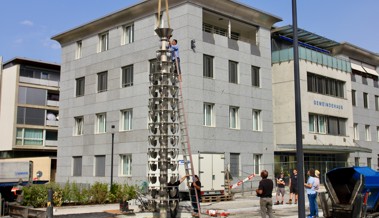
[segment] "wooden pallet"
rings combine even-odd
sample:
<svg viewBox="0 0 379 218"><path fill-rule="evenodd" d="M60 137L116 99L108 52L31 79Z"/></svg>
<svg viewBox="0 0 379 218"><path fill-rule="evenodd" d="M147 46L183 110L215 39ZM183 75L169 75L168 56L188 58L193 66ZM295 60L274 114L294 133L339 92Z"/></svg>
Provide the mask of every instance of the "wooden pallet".
<svg viewBox="0 0 379 218"><path fill-rule="evenodd" d="M217 195L215 196L202 196L202 203L209 202L213 202L228 201L233 200L233 196L231 195Z"/></svg>

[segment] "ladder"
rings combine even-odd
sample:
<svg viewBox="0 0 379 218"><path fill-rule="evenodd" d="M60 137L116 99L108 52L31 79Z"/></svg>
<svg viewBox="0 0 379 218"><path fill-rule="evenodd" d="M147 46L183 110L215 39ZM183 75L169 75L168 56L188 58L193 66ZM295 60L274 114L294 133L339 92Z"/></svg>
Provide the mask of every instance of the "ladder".
<svg viewBox="0 0 379 218"><path fill-rule="evenodd" d="M190 140L187 125L187 118L185 112L184 106L184 102L182 90L182 84L181 73L179 70L178 61L177 58L175 62L176 64L176 69L178 73L180 79L179 80L179 108L178 106L179 120L180 134L181 152L183 156L185 171L186 175L192 175L192 181L194 181L195 176L194 178L195 173L193 163L192 155L191 151ZM199 197L198 194L197 190L194 190L196 198L196 202L198 210L198 215L200 218L200 202L199 204L200 196ZM186 178L187 187L189 187L189 194L192 204L192 199L190 187L190 179L191 178L187 177Z"/></svg>

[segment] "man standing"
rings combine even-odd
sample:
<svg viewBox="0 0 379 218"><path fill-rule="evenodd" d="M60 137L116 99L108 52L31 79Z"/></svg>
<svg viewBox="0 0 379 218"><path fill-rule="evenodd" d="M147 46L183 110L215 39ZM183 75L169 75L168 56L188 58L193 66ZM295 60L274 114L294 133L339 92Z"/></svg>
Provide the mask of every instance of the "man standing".
<svg viewBox="0 0 379 218"><path fill-rule="evenodd" d="M261 214L262 218L266 218L266 214L268 214L269 218L273 218L272 203L272 198L273 182L271 179L267 179L268 175L268 174L267 170L262 170L261 174L262 179L259 183L258 189L256 189L257 196L260 197L260 204Z"/></svg>
<svg viewBox="0 0 379 218"><path fill-rule="evenodd" d="M294 196L294 203L297 204L298 198L298 180L297 169L293 169L293 173L292 173L289 181L290 193L290 197L288 202L286 203L288 204L292 204L292 199Z"/></svg>
<svg viewBox="0 0 379 218"><path fill-rule="evenodd" d="M275 205L283 204L284 200L285 191L285 187L284 174L282 171L279 177L276 181L277 181L277 188L276 197L276 201ZM279 199L281 195L281 200L279 203Z"/></svg>
<svg viewBox="0 0 379 218"><path fill-rule="evenodd" d="M317 217L318 212L318 207L316 199L317 195L316 189L319 184L318 184L316 179L315 178L315 171L312 167L310 170L309 168L308 174L309 176L307 181L304 185L306 189L306 192L308 196L309 202L310 214L306 217L309 218L313 218Z"/></svg>

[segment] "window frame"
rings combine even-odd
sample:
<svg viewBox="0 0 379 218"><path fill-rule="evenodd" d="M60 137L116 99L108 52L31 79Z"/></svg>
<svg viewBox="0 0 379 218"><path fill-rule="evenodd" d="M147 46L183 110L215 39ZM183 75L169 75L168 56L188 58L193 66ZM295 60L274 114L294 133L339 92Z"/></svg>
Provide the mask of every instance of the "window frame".
<svg viewBox="0 0 379 218"><path fill-rule="evenodd" d="M106 133L106 113L100 113L96 114L96 129L95 133L99 134L104 133ZM103 119L103 124L101 124L101 123Z"/></svg>
<svg viewBox="0 0 379 218"><path fill-rule="evenodd" d="M251 85L254 87L259 87L261 86L260 77L260 67L254 66L252 64L251 69Z"/></svg>
<svg viewBox="0 0 379 218"><path fill-rule="evenodd" d="M204 102L203 105L203 125L209 127L214 127L214 104L212 103ZM211 122L209 124L208 120L209 121ZM209 113L206 112L210 111L209 112ZM209 116L209 119L208 118Z"/></svg>
<svg viewBox="0 0 379 218"><path fill-rule="evenodd" d="M134 68L133 64L129 65L128 65L121 68L121 87L123 88L133 86L134 78Z"/></svg>
<svg viewBox="0 0 379 218"><path fill-rule="evenodd" d="M238 66L238 62L230 60L229 61L228 67L229 79L229 83L237 84L239 83Z"/></svg>
<svg viewBox="0 0 379 218"><path fill-rule="evenodd" d="M357 106L356 95L356 90L352 90L352 104L353 106Z"/></svg>
<svg viewBox="0 0 379 218"><path fill-rule="evenodd" d="M108 81L108 72L106 71L102 71L104 72L97 73L97 91L98 93L105 92L107 91Z"/></svg>
<svg viewBox="0 0 379 218"><path fill-rule="evenodd" d="M230 173L232 176L233 177L238 177L240 176L241 162L240 157L240 153L230 153ZM233 161L236 160L236 162ZM235 172L236 171L238 172Z"/></svg>
<svg viewBox="0 0 379 218"><path fill-rule="evenodd" d="M229 109L229 128L232 129L238 129L240 128L239 124L240 126L239 117L239 107L234 106L230 106ZM233 119L234 117L235 125L231 125L233 124Z"/></svg>
<svg viewBox="0 0 379 218"><path fill-rule="evenodd" d="M131 24L123 25L122 30L123 28L122 40L121 45L125 45L130 44L134 42L134 23Z"/></svg>
<svg viewBox="0 0 379 218"><path fill-rule="evenodd" d="M98 51L100 52L104 52L108 50L109 50L109 32L107 31L108 32L104 32L100 34L99 35L99 47Z"/></svg>
<svg viewBox="0 0 379 218"><path fill-rule="evenodd" d="M203 57L203 77L208 78L214 78L214 57L209 55L204 54Z"/></svg>
<svg viewBox="0 0 379 218"><path fill-rule="evenodd" d="M261 116L262 110L254 109L252 111L252 127L253 131L262 131L262 121Z"/></svg>
<svg viewBox="0 0 379 218"><path fill-rule="evenodd" d="M354 140L359 140L359 125L358 127L359 124L358 123L354 123L353 126L354 136Z"/></svg>
<svg viewBox="0 0 379 218"><path fill-rule="evenodd" d="M133 129L133 109L126 109L121 111L121 130L124 131L129 131ZM126 127L126 117L128 117L128 124Z"/></svg>
<svg viewBox="0 0 379 218"><path fill-rule="evenodd" d="M364 92L363 93L363 106L365 109L369 109L369 94Z"/></svg>
<svg viewBox="0 0 379 218"><path fill-rule="evenodd" d="M83 169L83 157L81 156L73 156L72 159L72 176L75 177L81 177L83 172L81 171L83 171L82 167ZM77 164L81 163L80 164L80 165ZM80 163L79 161L80 159Z"/></svg>
<svg viewBox="0 0 379 218"><path fill-rule="evenodd" d="M80 77L75 79L76 83L76 92L75 90L76 97L81 97L85 95L85 77Z"/></svg>
<svg viewBox="0 0 379 218"><path fill-rule="evenodd" d="M75 124L74 127L74 136L80 136L84 134L84 117L82 116L77 116L79 117L74 117Z"/></svg>
<svg viewBox="0 0 379 218"><path fill-rule="evenodd" d="M253 164L254 162L253 170L254 168L253 172L258 175L260 174L261 168L262 158L262 154L253 154Z"/></svg>
<svg viewBox="0 0 379 218"><path fill-rule="evenodd" d="M365 125L365 140L367 141L371 141L371 130L370 125Z"/></svg>
<svg viewBox="0 0 379 218"><path fill-rule="evenodd" d="M133 157L132 159L132 154L120 154L119 157L120 155L119 172L119 176L122 177L128 177L132 176L132 163ZM126 157L127 163L128 161L127 166L128 167L125 174L124 165L125 159Z"/></svg>
<svg viewBox="0 0 379 218"><path fill-rule="evenodd" d="M76 42L76 47L75 58L76 60L82 58L82 51L83 45L82 40L80 40Z"/></svg>
<svg viewBox="0 0 379 218"><path fill-rule="evenodd" d="M106 155L95 155L94 158L94 177L105 177L106 171Z"/></svg>

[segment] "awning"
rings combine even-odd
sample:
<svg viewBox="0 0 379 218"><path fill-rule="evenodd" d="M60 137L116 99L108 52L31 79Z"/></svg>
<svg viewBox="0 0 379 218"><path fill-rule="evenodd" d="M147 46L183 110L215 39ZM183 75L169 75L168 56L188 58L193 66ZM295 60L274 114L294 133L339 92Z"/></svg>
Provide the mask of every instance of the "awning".
<svg viewBox="0 0 379 218"><path fill-rule="evenodd" d="M351 68L358 71L365 73L366 72L364 68L360 65L359 64L351 63Z"/></svg>
<svg viewBox="0 0 379 218"><path fill-rule="evenodd" d="M375 76L379 76L378 72L376 70L368 68L369 67L362 67L365 71L367 73Z"/></svg>
<svg viewBox="0 0 379 218"><path fill-rule="evenodd" d="M314 152L321 153L352 153L357 152L372 153L372 149L363 147L355 146L335 145L309 145L305 144L307 145L303 145L303 148L304 152L311 153L316 153ZM277 147L276 151L296 152L296 145L294 144L280 144L282 145L277 145Z"/></svg>

